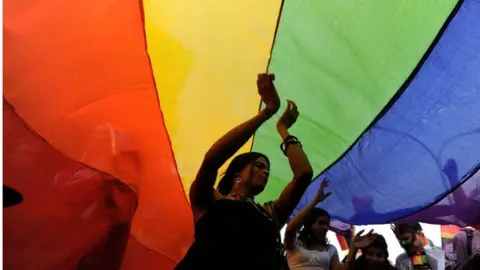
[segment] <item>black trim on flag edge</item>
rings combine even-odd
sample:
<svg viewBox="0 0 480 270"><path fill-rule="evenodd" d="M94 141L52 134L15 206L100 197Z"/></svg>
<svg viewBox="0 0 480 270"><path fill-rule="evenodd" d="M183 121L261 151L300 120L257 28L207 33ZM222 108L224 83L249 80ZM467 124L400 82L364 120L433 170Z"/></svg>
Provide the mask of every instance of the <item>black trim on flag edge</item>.
<svg viewBox="0 0 480 270"><path fill-rule="evenodd" d="M414 69L406 80L399 89L382 109L379 113L374 119L365 129L353 143L345 150L343 154L339 156L336 160L323 170L311 179L313 180L317 179L321 175L332 167L347 155L350 151L364 135L367 132L377 123L402 95L409 86L415 77L421 69L435 47L454 18L458 12L464 1L465 0L459 0L446 20L430 45Z"/></svg>
<svg viewBox="0 0 480 270"><path fill-rule="evenodd" d="M448 27L457 14L464 2L464 0L459 0L447 18L432 42L414 69L406 80L399 89L392 97L370 124L365 129L353 143L332 163L313 178L311 183L321 175L332 167L347 155L350 151L364 135L367 132L378 122L393 105L402 95L411 83L416 75L417 75L432 52ZM402 219L420 212L427 208L436 204L442 200L464 184L467 181L480 169L478 164L476 169L455 187L445 194L437 199L433 202L417 211L389 221L385 223L390 223L393 221ZM273 40L267 67L267 73L269 68L280 22L285 0L282 0L280 8ZM255 135L254 134L250 150L252 151L254 144ZM258 111L261 111L262 101L260 103Z"/></svg>
<svg viewBox="0 0 480 270"><path fill-rule="evenodd" d="M276 23L273 39L271 44L270 55L267 64L267 73L270 66L270 64L272 57L274 48L276 41L278 31L280 24L284 6L285 0L282 0L280 4L279 12Z"/></svg>
<svg viewBox="0 0 480 270"><path fill-rule="evenodd" d="M267 64L266 68L267 74L269 69L274 47L275 45L277 35L283 12L283 8L284 6L285 0L282 0L280 4L279 11L277 18L275 29L272 41L270 51L270 55ZM256 133L253 136L252 141L249 152L253 150ZM260 98L260 100L257 112L260 112L262 107L262 101Z"/></svg>
<svg viewBox="0 0 480 270"><path fill-rule="evenodd" d="M453 19L454 19L464 2L464 0L459 0L437 34L417 65L407 79L380 112L375 118L360 135L344 153L321 172L313 178L313 180L317 179L322 174L328 170L345 157L363 136L367 132L378 122L393 105L402 95L411 83L420 70L440 40ZM463 180L448 192L447 192L426 206L416 211L385 222L383 223L391 223L408 217L416 214L426 209L435 205L459 188L480 170L480 164L477 164L473 170L465 176Z"/></svg>
<svg viewBox="0 0 480 270"><path fill-rule="evenodd" d="M434 206L450 195L473 177L480 169L480 163L478 163L474 168L463 177L464 180L460 182L448 192L439 197L432 202L426 206L420 209L413 212L394 219L392 219L381 224L388 223L393 223L402 219L407 218L423 211L430 207Z"/></svg>

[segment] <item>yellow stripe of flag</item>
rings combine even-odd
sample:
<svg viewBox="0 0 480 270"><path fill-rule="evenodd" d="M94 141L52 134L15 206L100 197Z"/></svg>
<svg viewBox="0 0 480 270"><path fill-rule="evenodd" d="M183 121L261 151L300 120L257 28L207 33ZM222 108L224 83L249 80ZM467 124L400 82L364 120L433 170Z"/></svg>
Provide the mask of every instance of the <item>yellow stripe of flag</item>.
<svg viewBox="0 0 480 270"><path fill-rule="evenodd" d="M145 18L148 50L151 59L159 98L178 167L186 193L187 193L206 151L220 136L236 125L257 113L260 101L256 89L256 74L265 71L272 43L281 0L250 0L236 1L214 0L192 0L188 1L168 0L144 1ZM249 151L251 142L242 148L241 152Z"/></svg>

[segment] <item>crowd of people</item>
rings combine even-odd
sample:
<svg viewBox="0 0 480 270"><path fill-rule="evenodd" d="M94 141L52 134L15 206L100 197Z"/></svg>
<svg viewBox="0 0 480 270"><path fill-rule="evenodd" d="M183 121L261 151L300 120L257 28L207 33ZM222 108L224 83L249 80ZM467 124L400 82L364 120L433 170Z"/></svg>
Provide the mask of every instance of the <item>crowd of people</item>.
<svg viewBox="0 0 480 270"><path fill-rule="evenodd" d="M391 227L405 252L399 256L393 266L389 261L387 243L384 237L371 231L365 234L361 231L352 238L348 256L341 262L336 248L328 242L327 235L331 218L329 212L317 207L320 203L329 197L331 193L326 191L328 180L323 181L314 200L306 206L290 220L288 219L312 180L313 170L298 138L289 133L289 129L296 121L299 115L298 109L295 103L289 100L285 111L278 120L276 127L279 135L283 141L280 147L288 160L294 177L276 200L262 204L255 203L255 197L263 191L268 181L270 163L268 157L260 153L250 152L236 156L229 165L216 188L214 187L219 169L250 139L260 126L271 118L280 109L280 99L274 85L274 76L270 74L260 74L257 79L258 90L265 107L252 118L232 129L217 141L207 152L190 190L190 198L195 224L195 240L183 259L177 266L177 270L201 269L220 270L254 269L269 270L300 269L304 270L323 269L339 270L344 269L399 269L403 270L424 269L440 269L434 263L429 255L433 250L441 251L427 242L420 223L396 224ZM442 254L445 258L444 269L479 269L480 250L474 250L460 260L449 254ZM283 244L281 240L280 229L287 225Z"/></svg>

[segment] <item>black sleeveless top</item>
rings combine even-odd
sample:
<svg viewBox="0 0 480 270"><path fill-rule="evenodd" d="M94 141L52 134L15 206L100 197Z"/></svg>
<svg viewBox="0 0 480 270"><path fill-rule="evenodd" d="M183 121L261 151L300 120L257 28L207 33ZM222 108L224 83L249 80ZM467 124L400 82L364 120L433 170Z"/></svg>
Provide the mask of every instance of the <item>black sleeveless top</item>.
<svg viewBox="0 0 480 270"><path fill-rule="evenodd" d="M203 216L195 224L195 240L182 261L177 265L176 270L188 270L192 269L207 270L245 270L249 269L270 270L280 270L287 269L282 245L280 241L280 234L272 204L263 207L249 202L224 199L215 201Z"/></svg>

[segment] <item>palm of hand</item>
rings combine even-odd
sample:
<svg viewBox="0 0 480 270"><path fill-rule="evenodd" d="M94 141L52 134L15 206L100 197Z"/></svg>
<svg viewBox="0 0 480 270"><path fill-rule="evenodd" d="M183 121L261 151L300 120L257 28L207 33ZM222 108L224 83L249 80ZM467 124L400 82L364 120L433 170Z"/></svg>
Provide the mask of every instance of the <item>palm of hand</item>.
<svg viewBox="0 0 480 270"><path fill-rule="evenodd" d="M354 240L355 247L360 248L360 249L368 247L368 246L374 241L370 239L369 240L368 235L364 235L366 236L361 236L355 239Z"/></svg>
<svg viewBox="0 0 480 270"><path fill-rule="evenodd" d="M280 106L280 100L277 92L273 83L273 75L265 74L260 74L258 77L257 81L257 85L259 94L261 97L262 101L266 104L266 108L270 110L272 113L276 113L278 110Z"/></svg>
<svg viewBox="0 0 480 270"><path fill-rule="evenodd" d="M318 191L315 198L317 202L321 202L325 200L325 199L331 195L331 192L329 192L325 193L324 190L329 185L329 181L326 179L325 178L322 182Z"/></svg>
<svg viewBox="0 0 480 270"><path fill-rule="evenodd" d="M286 109L282 115L279 119L277 125L285 128L288 129L297 121L299 114L296 104L292 101L291 100L287 100L288 104Z"/></svg>
<svg viewBox="0 0 480 270"><path fill-rule="evenodd" d="M365 235L362 236L362 233L365 231L363 230L362 230L354 236L353 240L353 244L355 248L357 248L362 249L367 247L372 244L375 239L376 235L374 233L373 235L373 230L369 230L371 231Z"/></svg>
<svg viewBox="0 0 480 270"><path fill-rule="evenodd" d="M317 194L316 199L316 201L321 202L325 200L326 199L326 195L322 193L321 194Z"/></svg>

